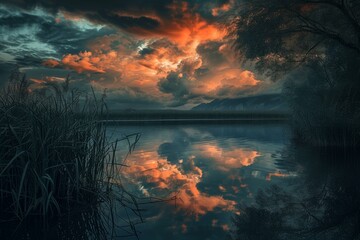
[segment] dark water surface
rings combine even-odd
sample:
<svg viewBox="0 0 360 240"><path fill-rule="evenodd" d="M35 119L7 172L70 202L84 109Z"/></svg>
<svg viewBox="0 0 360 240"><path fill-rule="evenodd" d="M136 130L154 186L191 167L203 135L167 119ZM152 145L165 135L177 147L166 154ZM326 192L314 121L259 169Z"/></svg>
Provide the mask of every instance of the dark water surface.
<svg viewBox="0 0 360 240"><path fill-rule="evenodd" d="M360 188L358 156L357 150L331 149L311 149L293 143L289 126L284 123L267 123L251 124L174 125L109 126L108 133L111 139L120 139L129 134L140 133L141 137L132 153L128 155L128 144L135 140L131 136L129 142L121 141L118 146L117 155L119 159L126 159L125 166L119 167L121 178L120 184L138 200L141 217L133 215L130 210L116 214L106 213L107 206L101 206L102 211L93 210L81 211L51 223L47 230L41 231L34 222L27 223L25 228L13 239L121 239L128 231L131 236L131 226L135 226L139 239L145 240L168 239L230 239L230 235L239 239L263 240L282 239L360 239ZM104 222L119 223L120 228L110 229ZM0 229L1 239L14 229ZM131 225L122 227L124 219L131 219ZM125 239L137 239L133 236ZM120 205L114 201L114 206Z"/></svg>
<svg viewBox="0 0 360 240"><path fill-rule="evenodd" d="M252 204L257 191L268 187L274 183L286 187L298 178L297 168L287 161L283 161L283 151L289 143L290 131L286 124L269 124L217 125L156 125L112 127L108 131L113 137L136 132L141 133L141 138L132 154L127 157L126 163L129 167L123 169L123 184L127 186L128 190L138 196L166 198L176 195L176 200L144 207L148 210L142 214L146 223L137 226L141 239L224 239L227 235L232 223L230 218L235 214L239 214L238 204Z"/></svg>

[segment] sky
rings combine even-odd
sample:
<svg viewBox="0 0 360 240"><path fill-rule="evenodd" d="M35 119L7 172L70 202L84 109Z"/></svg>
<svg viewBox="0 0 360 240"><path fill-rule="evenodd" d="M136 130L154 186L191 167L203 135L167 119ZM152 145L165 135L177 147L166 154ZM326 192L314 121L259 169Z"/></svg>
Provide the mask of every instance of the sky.
<svg viewBox="0 0 360 240"><path fill-rule="evenodd" d="M5 85L11 71L17 68L26 75L32 84L32 88L37 89L46 87L48 82L62 83L69 74L71 81L71 87L87 91L92 88L99 93L106 91L107 100L112 109L155 109L166 108L189 109L201 103L206 103L216 99L235 98L277 91L279 87L264 77L260 76L254 72L251 66L245 67L240 64L232 46L233 39L229 36L229 19L239 7L237 0L224 0L212 1L190 0L185 1L171 0L142 0L120 1L104 0L100 1L62 0L0 0L0 87Z"/></svg>

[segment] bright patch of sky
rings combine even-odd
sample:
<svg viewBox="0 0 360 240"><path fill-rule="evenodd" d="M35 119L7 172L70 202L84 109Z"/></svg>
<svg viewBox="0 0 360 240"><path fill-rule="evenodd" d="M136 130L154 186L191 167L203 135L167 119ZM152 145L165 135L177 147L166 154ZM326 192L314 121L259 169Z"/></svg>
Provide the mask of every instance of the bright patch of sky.
<svg viewBox="0 0 360 240"><path fill-rule="evenodd" d="M47 11L40 7L25 10L23 9L11 8L4 5L0 4L0 21L12 23L14 24L0 24L0 61L4 63L13 63L17 59L26 57L30 57L34 59L42 59L53 58L57 59L62 56L58 54L60 45L54 44L60 42L65 49L70 49L73 44L70 43L85 39L89 32L98 32L106 27L102 25L95 24L83 18L75 17L60 11L55 15ZM50 25L55 24L59 24L59 30L61 25L73 31L78 32L78 34L66 36L67 35L63 31L57 32L52 28L53 33L43 34L47 31L44 27L44 23ZM50 39L45 39L43 38L48 35Z"/></svg>
<svg viewBox="0 0 360 240"><path fill-rule="evenodd" d="M15 61L15 57L9 54L4 52L0 52L0 62L14 63Z"/></svg>
<svg viewBox="0 0 360 240"><path fill-rule="evenodd" d="M41 32L41 28L38 24L34 23L30 24L25 22L23 25L17 27L7 26L6 25L0 26L0 42L4 49L0 53L0 61L5 62L13 62L16 57L21 57L28 54L34 57L48 57L56 53L56 49L51 45L47 43L43 42L38 38L37 34ZM6 6L0 5L0 18L22 17L24 13L34 16L40 17L45 21L51 21L51 16L40 8L35 8L31 10L22 13L14 9L9 10ZM21 54L19 53L19 49L21 49Z"/></svg>
<svg viewBox="0 0 360 240"><path fill-rule="evenodd" d="M6 18L10 16L21 16L21 13L18 11L14 11L12 8L11 10L5 6L1 4L0 5L0 18Z"/></svg>
<svg viewBox="0 0 360 240"><path fill-rule="evenodd" d="M41 30L40 26L36 24L29 25L24 25L20 27L16 28L12 28L4 26L0 27L0 42L6 46L5 52L9 54L18 55L20 48L22 53L22 54L31 53L35 53L42 57L48 57L56 53L55 48L51 45L47 43L40 41L37 35Z"/></svg>
<svg viewBox="0 0 360 240"><path fill-rule="evenodd" d="M56 17L58 19L61 21L65 21L69 22L76 28L81 31L96 30L98 31L105 27L104 25L95 24L91 22L84 18L80 18L76 17L72 18L66 17L65 16L62 12L59 12Z"/></svg>

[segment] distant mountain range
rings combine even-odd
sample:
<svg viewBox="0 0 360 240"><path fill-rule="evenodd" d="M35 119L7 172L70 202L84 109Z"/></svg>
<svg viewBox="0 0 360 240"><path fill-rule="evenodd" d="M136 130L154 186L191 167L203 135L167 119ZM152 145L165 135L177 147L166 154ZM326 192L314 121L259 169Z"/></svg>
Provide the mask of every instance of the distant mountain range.
<svg viewBox="0 0 360 240"><path fill-rule="evenodd" d="M262 95L245 97L234 99L216 99L208 103L204 103L200 104L192 109L193 110L207 111L208 110L233 111L267 111L288 112L289 108L285 101L283 96L279 94L266 94Z"/></svg>

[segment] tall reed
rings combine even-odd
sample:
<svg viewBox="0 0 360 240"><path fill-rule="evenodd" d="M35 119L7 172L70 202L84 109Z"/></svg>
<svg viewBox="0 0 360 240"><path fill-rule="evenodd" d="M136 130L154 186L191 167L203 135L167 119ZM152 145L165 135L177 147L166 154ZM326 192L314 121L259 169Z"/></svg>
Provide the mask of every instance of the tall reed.
<svg viewBox="0 0 360 240"><path fill-rule="evenodd" d="M0 95L0 211L2 216L7 216L11 219L17 219L22 220L30 215L39 215L45 217L52 216L79 204L84 204L101 202L106 199L114 183L119 183L116 179L119 172L115 169L122 164L116 157L117 140L109 142L106 135L106 126L97 122L99 115L103 114L106 108L103 98L97 99L94 92L89 96L85 96L76 90L69 91L69 78L61 85L48 85L45 91L31 90L25 76L15 72L11 78L8 86Z"/></svg>

